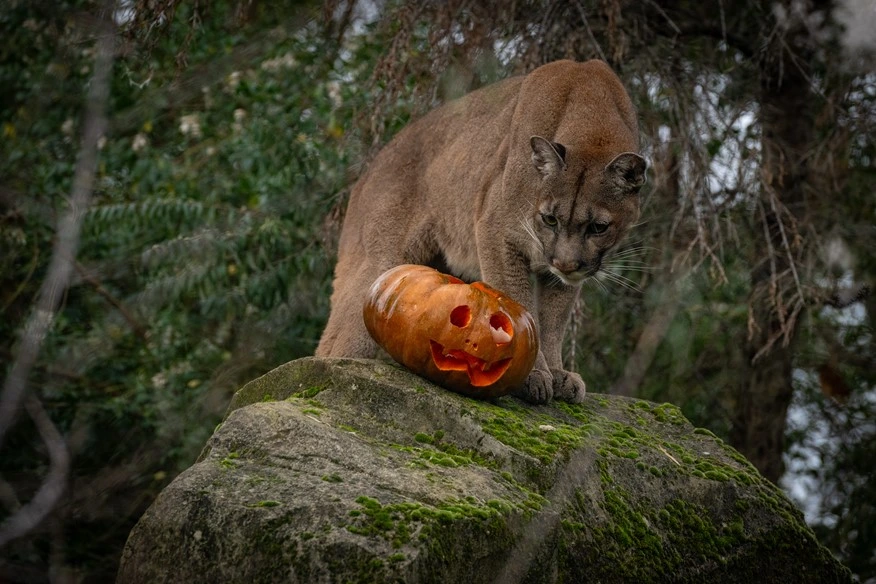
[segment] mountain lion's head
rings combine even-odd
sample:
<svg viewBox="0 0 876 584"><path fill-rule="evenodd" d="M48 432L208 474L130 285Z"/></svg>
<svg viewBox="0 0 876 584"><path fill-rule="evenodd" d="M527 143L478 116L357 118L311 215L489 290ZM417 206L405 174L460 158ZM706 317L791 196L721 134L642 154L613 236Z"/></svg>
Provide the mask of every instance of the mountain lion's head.
<svg viewBox="0 0 876 584"><path fill-rule="evenodd" d="M639 217L639 190L644 183L646 163L642 157L632 152L622 152L609 161L593 162L599 158L568 151L566 146L534 135L530 140L532 162L540 178L537 182L535 203L529 225L537 247L542 254L546 269L567 284L574 285L597 273L601 266L604 255L618 242Z"/></svg>

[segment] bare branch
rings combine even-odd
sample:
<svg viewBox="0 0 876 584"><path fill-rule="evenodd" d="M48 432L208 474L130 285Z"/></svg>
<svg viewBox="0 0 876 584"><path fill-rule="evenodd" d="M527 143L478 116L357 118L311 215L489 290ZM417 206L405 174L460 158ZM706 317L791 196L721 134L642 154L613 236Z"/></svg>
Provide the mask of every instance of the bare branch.
<svg viewBox="0 0 876 584"><path fill-rule="evenodd" d="M860 284L856 286L848 289L838 291L829 298L824 300L825 305L838 309L844 309L856 303L864 301L870 294L870 288L865 284Z"/></svg>
<svg viewBox="0 0 876 584"><path fill-rule="evenodd" d="M25 407L34 422L41 437L48 450L50 461L50 469L42 485L34 497L0 525L0 549L11 541L28 533L42 521L55 507L65 489L70 463L69 453L63 438L45 411L38 399L32 396L27 401Z"/></svg>
<svg viewBox="0 0 876 584"><path fill-rule="evenodd" d="M783 221L776 204L777 197L775 193L772 189L768 189L771 208L776 218L777 223L781 236L783 246L788 258L788 262L799 294L801 298L805 297L803 291L799 277L796 269L796 265L788 238L786 232Z"/></svg>
<svg viewBox="0 0 876 584"><path fill-rule="evenodd" d="M147 332L146 327L141 324L134 315L131 310L127 308L123 302L111 294L101 283L95 276L90 273L77 261L73 260L75 269L79 273L83 280L93 287L96 293L117 309L136 335L142 340L146 340Z"/></svg>
<svg viewBox="0 0 876 584"><path fill-rule="evenodd" d="M68 209L60 219L55 244L45 280L39 292L36 306L25 324L17 356L6 379L0 399L0 447L6 433L11 427L25 394L29 375L54 320L59 304L69 285L72 269L72 261L78 251L82 220L90 203L97 165L98 141L106 134L107 122L106 112L109 94L109 83L115 47L115 37L108 29L97 36L94 70L87 98L83 139L76 166Z"/></svg>
<svg viewBox="0 0 876 584"><path fill-rule="evenodd" d="M585 28L591 41L602 60L608 62L607 58L589 25L584 7L578 2L577 6L581 15L581 18Z"/></svg>

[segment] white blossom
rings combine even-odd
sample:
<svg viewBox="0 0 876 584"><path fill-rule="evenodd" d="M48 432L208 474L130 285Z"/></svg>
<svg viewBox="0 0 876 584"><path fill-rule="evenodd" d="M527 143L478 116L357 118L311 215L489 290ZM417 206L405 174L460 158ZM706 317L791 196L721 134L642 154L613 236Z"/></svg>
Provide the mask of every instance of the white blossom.
<svg viewBox="0 0 876 584"><path fill-rule="evenodd" d="M261 69L265 71L274 72L283 69L292 69L297 63L292 53L290 52L283 55L262 62Z"/></svg>
<svg viewBox="0 0 876 584"><path fill-rule="evenodd" d="M339 108L343 103L343 99L341 95L341 83L335 80L327 83L327 86L329 97L333 104L334 108Z"/></svg>
<svg viewBox="0 0 876 584"><path fill-rule="evenodd" d="M229 89L233 90L237 88L240 82L241 76L241 71L234 71L228 75L226 79L226 83Z"/></svg>
<svg viewBox="0 0 876 584"><path fill-rule="evenodd" d="M190 136L194 138L198 138L202 137L202 132L199 119L197 114L188 114L190 115L185 115L180 118L179 130L183 135Z"/></svg>
<svg viewBox="0 0 876 584"><path fill-rule="evenodd" d="M138 152L142 150L148 146L148 139L146 135L142 132L135 135L132 142L132 149L134 152Z"/></svg>

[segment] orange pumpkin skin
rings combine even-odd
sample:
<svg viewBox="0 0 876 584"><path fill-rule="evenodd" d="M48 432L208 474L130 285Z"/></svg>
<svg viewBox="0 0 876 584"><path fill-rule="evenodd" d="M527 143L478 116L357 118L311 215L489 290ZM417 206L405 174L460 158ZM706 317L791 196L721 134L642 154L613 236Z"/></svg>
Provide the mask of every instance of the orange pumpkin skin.
<svg viewBox="0 0 876 584"><path fill-rule="evenodd" d="M371 286L362 312L369 333L394 359L414 372L448 389L476 398L490 398L508 394L523 383L534 365L538 351L538 341L534 319L523 306L482 282L470 284L426 266L416 265L400 265L385 272Z"/></svg>

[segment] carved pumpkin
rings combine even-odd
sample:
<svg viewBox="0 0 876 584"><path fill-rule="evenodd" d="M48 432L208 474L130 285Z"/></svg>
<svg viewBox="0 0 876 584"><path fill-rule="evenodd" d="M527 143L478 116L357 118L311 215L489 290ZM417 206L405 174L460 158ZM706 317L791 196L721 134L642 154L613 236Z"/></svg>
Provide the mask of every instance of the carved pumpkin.
<svg viewBox="0 0 876 584"><path fill-rule="evenodd" d="M394 359L416 373L451 390L473 397L483 398L504 395L521 385L533 367L538 351L538 341L534 320L523 306L482 282L467 284L456 278L421 265L402 265L386 271L372 284L362 313L369 333Z"/></svg>

